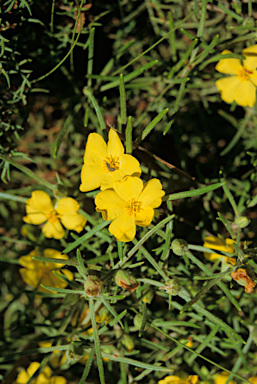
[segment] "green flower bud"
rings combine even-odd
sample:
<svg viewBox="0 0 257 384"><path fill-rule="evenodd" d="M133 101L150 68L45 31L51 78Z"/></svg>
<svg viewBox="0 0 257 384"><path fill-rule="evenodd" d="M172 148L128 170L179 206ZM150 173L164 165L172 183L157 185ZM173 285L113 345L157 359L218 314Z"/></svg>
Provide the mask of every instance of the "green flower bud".
<svg viewBox="0 0 257 384"><path fill-rule="evenodd" d="M141 314L137 314L134 318L134 323L135 327L139 329L140 331L142 323L143 319L143 316ZM145 331L147 328L147 323L144 328Z"/></svg>
<svg viewBox="0 0 257 384"><path fill-rule="evenodd" d="M249 225L250 221L251 220L244 216L240 216L242 217L237 217L235 220L235 224L237 224L239 228L243 228Z"/></svg>
<svg viewBox="0 0 257 384"><path fill-rule="evenodd" d="M134 348L134 342L131 336L130 336L126 334L124 334L121 340L121 344L125 347L128 352L132 352Z"/></svg>
<svg viewBox="0 0 257 384"><path fill-rule="evenodd" d="M129 273L123 270L120 270L116 273L115 278L115 283L119 286L132 292L139 286L139 283L134 276L133 276Z"/></svg>
<svg viewBox="0 0 257 384"><path fill-rule="evenodd" d="M154 293L152 289L148 288L147 288L143 290L142 295L142 301L148 304L150 304L154 296Z"/></svg>
<svg viewBox="0 0 257 384"><path fill-rule="evenodd" d="M174 239L171 244L172 251L177 255L180 256L184 255L188 250L188 245L186 241L182 239Z"/></svg>
<svg viewBox="0 0 257 384"><path fill-rule="evenodd" d="M59 184L57 184L54 189L53 192L54 196L57 198L63 198L67 197L67 190L66 186Z"/></svg>
<svg viewBox="0 0 257 384"><path fill-rule="evenodd" d="M92 297L99 296L99 294L102 288L102 283L97 276L93 275L89 275L84 285L85 292L88 297Z"/></svg>
<svg viewBox="0 0 257 384"><path fill-rule="evenodd" d="M175 278L174 278L167 281L164 286L159 288L160 290L164 290L170 295L175 296L179 293L180 289L180 285L179 281Z"/></svg>

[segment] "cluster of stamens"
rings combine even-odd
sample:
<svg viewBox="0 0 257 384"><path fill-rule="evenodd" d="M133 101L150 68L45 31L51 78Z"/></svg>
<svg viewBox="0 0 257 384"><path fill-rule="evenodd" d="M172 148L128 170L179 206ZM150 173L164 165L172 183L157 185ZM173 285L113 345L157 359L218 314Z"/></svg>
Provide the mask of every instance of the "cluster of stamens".
<svg viewBox="0 0 257 384"><path fill-rule="evenodd" d="M242 67L239 71L237 75L240 79L240 80L244 81L248 81L250 77L250 76L253 72L246 69L247 68Z"/></svg>
<svg viewBox="0 0 257 384"><path fill-rule="evenodd" d="M113 172L119 169L120 165L120 164L117 158L115 157L110 156L106 158L105 161L104 161L107 168L109 172Z"/></svg>
<svg viewBox="0 0 257 384"><path fill-rule="evenodd" d="M142 203L137 201L135 201L135 198L131 198L133 199L130 199L126 207L128 211L129 215L131 215L135 216L137 212L140 212Z"/></svg>

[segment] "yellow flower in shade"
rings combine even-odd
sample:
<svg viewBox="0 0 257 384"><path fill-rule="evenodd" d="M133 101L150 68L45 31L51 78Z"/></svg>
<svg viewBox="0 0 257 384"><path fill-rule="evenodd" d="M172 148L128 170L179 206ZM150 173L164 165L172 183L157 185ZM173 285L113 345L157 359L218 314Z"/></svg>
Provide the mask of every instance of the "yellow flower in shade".
<svg viewBox="0 0 257 384"><path fill-rule="evenodd" d="M214 376L214 384L226 384L227 380L229 376L229 373L224 371L220 374L218 374ZM227 383L230 384L235 384L237 383L233 380L231 380Z"/></svg>
<svg viewBox="0 0 257 384"><path fill-rule="evenodd" d="M113 187L113 182L120 180L126 175L141 176L141 171L139 162L132 156L124 153L124 148L117 133L112 129L109 130L109 142L106 144L102 136L96 133L89 134L84 157L84 164L81 173L81 180L80 191L85 192L90 191L100 187L103 190Z"/></svg>
<svg viewBox="0 0 257 384"><path fill-rule="evenodd" d="M251 377L247 380L254 384L257 384L257 377Z"/></svg>
<svg viewBox="0 0 257 384"><path fill-rule="evenodd" d="M225 243L220 239L216 237L212 236L208 237L205 237L203 247L210 248L215 250L220 251L231 253L234 253L233 243L237 243L234 240L230 239L225 239ZM204 252L204 255L206 259L211 261L215 261L218 259L225 262L226 263L230 263L234 265L236 264L236 260L235 258L231 258L218 253L212 253Z"/></svg>
<svg viewBox="0 0 257 384"><path fill-rule="evenodd" d="M59 199L54 207L48 194L43 191L34 191L31 198L26 201L26 210L27 216L23 217L23 220L27 223L37 225L45 223L42 230L45 237L59 239L63 238L65 234L63 226L70 230L74 230L77 232L81 232L85 226L86 220L82 215L77 212L79 209L79 204L72 198L67 197L65 198Z"/></svg>
<svg viewBox="0 0 257 384"><path fill-rule="evenodd" d="M162 380L158 381L158 384L197 384L198 382L198 376L196 375L191 375L189 376L185 379L180 379L180 377L174 375L172 376L167 376Z"/></svg>
<svg viewBox="0 0 257 384"><path fill-rule="evenodd" d="M257 73L256 69L257 67L257 45L254 45L243 50L242 55L247 58L241 62L239 59L231 58L225 59L221 59L216 66L216 70L220 72L231 76L216 80L216 85L221 94L221 99L230 104L234 101L239 105L244 107L248 106L253 107L255 103L256 99ZM225 49L221 54L228 54L233 52Z"/></svg>
<svg viewBox="0 0 257 384"><path fill-rule="evenodd" d="M34 384L66 384L66 381L67 382L65 378L61 376L51 376L52 372L49 366L46 366L38 376L29 383ZM28 381L38 369L40 365L40 363L36 362L32 362L29 367L25 370L23 369L18 375L16 381L17 384L26 384Z"/></svg>
<svg viewBox="0 0 257 384"><path fill-rule="evenodd" d="M136 225L144 227L149 225L153 219L154 215L154 208L159 207L162 201L161 197L165 194L162 189L162 185L158 179L152 179L143 185L143 182L140 178L128 176L119 181L114 183L113 189L108 189L98 193L95 199L96 211L101 212L104 220L113 220L109 227L109 231L120 241L125 242L131 241L135 237L136 231Z"/></svg>
<svg viewBox="0 0 257 384"><path fill-rule="evenodd" d="M34 257L38 257L43 256L35 249L27 255L19 258L19 262L24 268L20 269L21 276L24 282L32 287L38 291L43 292L51 292L40 286L40 284L58 288L65 288L69 283L57 276L52 272L55 271L59 274L64 274L68 280L73 281L73 275L71 271L64 269L60 272L60 270L63 266L63 264L59 263L43 262L31 259ZM68 259L67 255L62 254L58 251L53 249L45 249L43 253L44 257L56 259L57 258Z"/></svg>

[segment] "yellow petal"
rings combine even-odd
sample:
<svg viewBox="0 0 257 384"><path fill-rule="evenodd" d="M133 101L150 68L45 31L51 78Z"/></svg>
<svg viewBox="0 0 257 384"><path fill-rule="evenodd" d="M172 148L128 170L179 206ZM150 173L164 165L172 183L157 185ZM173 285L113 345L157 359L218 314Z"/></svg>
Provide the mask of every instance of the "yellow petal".
<svg viewBox="0 0 257 384"><path fill-rule="evenodd" d="M119 169L112 172L108 172L105 176L101 183L101 187L99 188L103 191L104 190L113 188L114 182L122 180L126 175L120 170Z"/></svg>
<svg viewBox="0 0 257 384"><path fill-rule="evenodd" d="M24 370L22 370L18 375L16 381L17 384L26 384L28 381L30 377L29 377L28 373Z"/></svg>
<svg viewBox="0 0 257 384"><path fill-rule="evenodd" d="M141 172L140 164L136 158L131 155L125 154L119 157L121 158L119 159L120 163L120 169L124 174L125 175L131 175L135 176L140 177L142 170Z"/></svg>
<svg viewBox="0 0 257 384"><path fill-rule="evenodd" d="M23 266L27 268L27 269L34 270L38 269L38 263L42 263L38 261L32 259L32 257L38 257L43 256L35 249L28 254L28 255L20 257L19 259L19 263Z"/></svg>
<svg viewBox="0 0 257 384"><path fill-rule="evenodd" d="M67 382L65 378L61 376L54 376L50 379L49 384L66 384Z"/></svg>
<svg viewBox="0 0 257 384"><path fill-rule="evenodd" d="M51 368L49 366L45 366L45 367L42 372L42 373L45 377L50 378L52 373Z"/></svg>
<svg viewBox="0 0 257 384"><path fill-rule="evenodd" d="M218 89L221 93L221 98L226 102L231 104L234 100L238 105L251 107L255 104L256 96L256 87L249 81L241 81L236 75L231 77L224 78L216 81L216 85Z"/></svg>
<svg viewBox="0 0 257 384"><path fill-rule="evenodd" d="M126 215L124 212L124 214L115 219L110 225L109 228L110 233L114 235L118 241L127 242L128 242L134 239L136 232L136 226L134 220L132 216Z"/></svg>
<svg viewBox="0 0 257 384"><path fill-rule="evenodd" d="M249 106L249 107L253 107L256 101L256 87L250 82L252 81L243 81L237 89L237 91L235 94L234 99L237 104L244 107Z"/></svg>
<svg viewBox="0 0 257 384"><path fill-rule="evenodd" d="M124 211L126 203L122 198L118 196L116 192L113 190L109 189L98 193L95 199L96 209L97 211L102 213L104 220L112 220L121 215Z"/></svg>
<svg viewBox="0 0 257 384"><path fill-rule="evenodd" d="M162 202L162 198L165 194L165 193L162 189L162 185L158 179L152 179L147 182L144 185L142 192L139 197L139 201L141 201L143 207L149 207L156 208L160 206Z"/></svg>
<svg viewBox="0 0 257 384"><path fill-rule="evenodd" d="M48 221L44 226L43 225L42 231L45 236L46 237L50 238L59 239L63 238L65 234L65 232L59 220L58 220L53 223Z"/></svg>
<svg viewBox="0 0 257 384"><path fill-rule="evenodd" d="M67 269L63 269L61 270L63 274L67 277L68 280L72 281L74 278L73 273Z"/></svg>
<svg viewBox="0 0 257 384"><path fill-rule="evenodd" d="M84 164L82 168L81 175L81 180L80 191L85 192L93 190L99 188L101 184L107 173L105 169L102 165L103 160L102 159L100 164Z"/></svg>
<svg viewBox="0 0 257 384"><path fill-rule="evenodd" d="M62 198L64 199L60 199L56 208L56 212L60 215L60 219L62 223L67 229L74 230L78 232L82 231L85 225L87 220L81 214L77 213L78 209L79 209L79 205L76 200L75 200L71 198Z"/></svg>
<svg viewBox="0 0 257 384"><path fill-rule="evenodd" d="M254 384L257 384L257 377L255 376L253 377L251 377L247 380Z"/></svg>
<svg viewBox="0 0 257 384"><path fill-rule="evenodd" d="M87 142L84 157L84 163L87 164L101 164L103 158L106 158L107 154L107 146L102 136L96 133L90 133Z"/></svg>
<svg viewBox="0 0 257 384"><path fill-rule="evenodd" d="M109 140L107 146L107 156L117 157L118 158L122 155L124 154L124 148L117 133L111 128L108 136Z"/></svg>
<svg viewBox="0 0 257 384"><path fill-rule="evenodd" d="M32 362L28 368L27 369L27 370L29 377L32 377L33 375L38 369L40 365L40 363L38 362Z"/></svg>
<svg viewBox="0 0 257 384"><path fill-rule="evenodd" d="M44 223L47 219L46 215L53 211L53 206L50 198L48 194L43 191L33 191L32 194L31 198L27 200L26 205L26 211L27 215L23 219L26 223L38 225Z"/></svg>
<svg viewBox="0 0 257 384"><path fill-rule="evenodd" d="M66 254L62 254L61 252L54 249L45 249L44 252L44 257L56 259L57 258L64 259L68 260L68 256ZM64 265L60 263L55 263L45 262L45 268L47 268L49 270L55 269L59 269L63 267Z"/></svg>
<svg viewBox="0 0 257 384"><path fill-rule="evenodd" d="M220 72L226 74L235 75L243 68L241 63L239 59L230 58L228 59L221 59L216 66L215 69ZM232 52L228 50L225 50L221 53L223 54L227 54L232 53Z"/></svg>
<svg viewBox="0 0 257 384"><path fill-rule="evenodd" d="M41 282L42 278L42 271L38 270L39 271L34 270L30 270L23 268L19 270L19 271L24 282L25 283L35 289L37 287L38 287Z"/></svg>
<svg viewBox="0 0 257 384"><path fill-rule="evenodd" d="M242 55L246 57L246 58L243 62L244 67L251 71L255 71L257 67L257 45L253 45L243 50Z"/></svg>
<svg viewBox="0 0 257 384"><path fill-rule="evenodd" d="M255 71L250 75L249 79L256 87L257 85L257 71Z"/></svg>
<svg viewBox="0 0 257 384"><path fill-rule="evenodd" d="M123 178L123 179L119 181L114 183L114 189L117 194L125 201L127 202L131 199L133 198L138 201L138 198L143 189L143 182L140 178L131 176L128 176Z"/></svg>
<svg viewBox="0 0 257 384"><path fill-rule="evenodd" d="M147 226L152 222L154 215L154 209L150 207L147 207L141 210L141 211L136 213L135 222L136 225L143 227Z"/></svg>
<svg viewBox="0 0 257 384"><path fill-rule="evenodd" d="M221 374L217 375L215 379L214 378L214 383L217 384L226 384L227 380L229 376L230 375L226 372L222 372ZM235 384L237 383L233 380L231 380L227 383L230 384Z"/></svg>

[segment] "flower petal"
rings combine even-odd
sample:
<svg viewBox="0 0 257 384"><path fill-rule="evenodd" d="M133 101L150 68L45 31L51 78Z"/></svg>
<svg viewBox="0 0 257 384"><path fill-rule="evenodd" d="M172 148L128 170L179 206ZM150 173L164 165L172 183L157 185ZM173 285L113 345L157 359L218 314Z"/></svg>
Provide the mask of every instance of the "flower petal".
<svg viewBox="0 0 257 384"><path fill-rule="evenodd" d="M56 221L53 223L48 221L44 226L43 225L42 231L45 237L57 239L60 239L64 237L65 233L65 231L62 226L58 219L57 221Z"/></svg>
<svg viewBox="0 0 257 384"><path fill-rule="evenodd" d="M103 190L114 188L113 187L114 182L122 180L126 175L120 170L119 169L112 172L108 172L108 174L106 174L103 180L102 180L100 189Z"/></svg>
<svg viewBox="0 0 257 384"><path fill-rule="evenodd" d="M256 87L249 81L241 81L236 75L231 77L224 78L216 81L216 85L218 89L221 93L221 97L225 102L230 103L234 101L239 105L244 106L248 106L252 107L255 103L256 97Z"/></svg>
<svg viewBox="0 0 257 384"><path fill-rule="evenodd" d="M38 268L38 263L42 263L31 258L36 256L38 257L42 256L39 251L38 251L35 249L29 253L28 255L22 256L19 258L19 262L20 264L28 269L33 270L37 270Z"/></svg>
<svg viewBox="0 0 257 384"><path fill-rule="evenodd" d="M27 369L27 370L29 377L32 377L33 375L38 369L40 365L40 363L38 362L32 362L28 368Z"/></svg>
<svg viewBox="0 0 257 384"><path fill-rule="evenodd" d="M257 45L254 45L247 48L242 51L242 55L246 57L246 58L243 62L244 67L251 71L255 71L257 67Z"/></svg>
<svg viewBox="0 0 257 384"><path fill-rule="evenodd" d="M130 216L124 213L124 214L115 219L110 225L109 228L110 233L114 235L118 241L127 242L128 242L134 239L136 232L136 227L135 222L132 216Z"/></svg>
<svg viewBox="0 0 257 384"><path fill-rule="evenodd" d="M53 206L50 198L48 194L43 191L33 191L32 194L31 198L27 200L26 205L26 211L27 215L23 219L26 223L38 225L43 223L47 220L47 216L45 216L53 211Z"/></svg>
<svg viewBox="0 0 257 384"><path fill-rule="evenodd" d="M54 249L45 249L44 252L44 257L56 259L57 258L64 259L68 260L68 256L66 254L62 254L61 252ZM46 269L50 270L55 269L59 269L63 267L64 265L65 264L57 263L45 262L44 264Z"/></svg>
<svg viewBox="0 0 257 384"><path fill-rule="evenodd" d="M142 207L149 207L156 208L160 206L162 202L162 198L165 194L165 193L162 189L162 185L160 181L157 179L152 179L147 182L144 185L142 192L139 197L139 201L142 202Z"/></svg>
<svg viewBox="0 0 257 384"><path fill-rule="evenodd" d="M38 286L42 279L42 271L38 270L30 270L25 268L21 268L19 271L21 275L23 281L28 285L29 285L35 289Z"/></svg>
<svg viewBox="0 0 257 384"><path fill-rule="evenodd" d="M102 165L103 160L101 160L101 163L97 164L84 164L82 168L81 175L81 180L80 191L85 192L93 190L99 188L101 184L107 173L105 169Z"/></svg>
<svg viewBox="0 0 257 384"><path fill-rule="evenodd" d="M154 216L154 209L151 207L147 207L143 209L140 212L136 213L135 220L135 224L142 227L148 226L152 221Z"/></svg>
<svg viewBox="0 0 257 384"><path fill-rule="evenodd" d="M124 148L118 135L115 131L115 130L111 128L108 136L109 140L107 146L108 157L110 156L119 158L120 156L124 154Z"/></svg>
<svg viewBox="0 0 257 384"><path fill-rule="evenodd" d="M119 159L120 163L120 169L123 173L125 175L131 175L135 176L140 177L142 170L141 172L140 164L136 158L131 155L125 154L119 157L121 158Z"/></svg>
<svg viewBox="0 0 257 384"><path fill-rule="evenodd" d="M22 370L18 375L15 383L18 384L26 384L28 381L30 377L29 377L28 373L24 370Z"/></svg>
<svg viewBox="0 0 257 384"><path fill-rule="evenodd" d="M81 214L77 213L78 209L79 209L79 205L76 200L75 200L71 198L62 198L64 199L60 199L58 203L56 208L56 212L60 215L60 219L62 223L67 229L74 230L78 232L82 231L85 225L87 220Z"/></svg>
<svg viewBox="0 0 257 384"><path fill-rule="evenodd" d="M221 59L216 66L215 69L220 72L225 74L236 75L243 67L239 59L230 58L228 59ZM225 50L221 53L223 54L227 54L232 53L232 52L228 50Z"/></svg>
<svg viewBox="0 0 257 384"><path fill-rule="evenodd" d="M138 201L138 198L143 189L143 182L140 178L131 176L126 176L121 180L117 182L114 183L114 187L113 187L115 191L123 200L127 202L131 199L133 198Z"/></svg>
<svg viewBox="0 0 257 384"><path fill-rule="evenodd" d="M50 378L49 384L66 384L67 382L65 378L61 376L52 376L54 377Z"/></svg>
<svg viewBox="0 0 257 384"><path fill-rule="evenodd" d="M102 213L104 221L105 220L112 220L121 215L124 211L126 203L114 190L110 189L108 189L97 194L96 198L95 199L96 209L97 211Z"/></svg>

